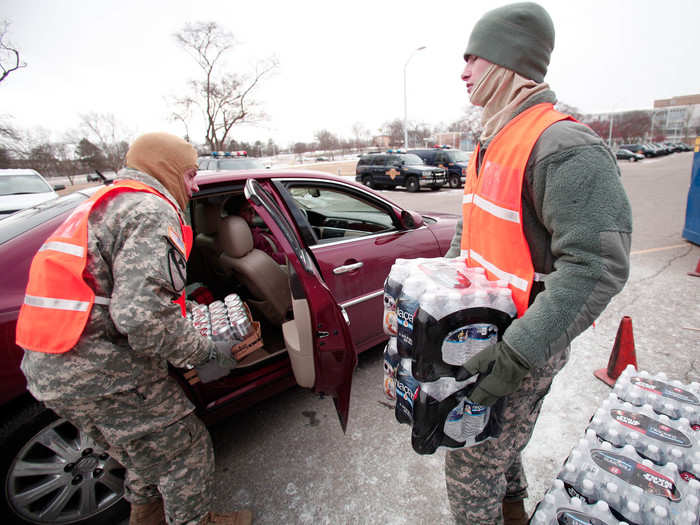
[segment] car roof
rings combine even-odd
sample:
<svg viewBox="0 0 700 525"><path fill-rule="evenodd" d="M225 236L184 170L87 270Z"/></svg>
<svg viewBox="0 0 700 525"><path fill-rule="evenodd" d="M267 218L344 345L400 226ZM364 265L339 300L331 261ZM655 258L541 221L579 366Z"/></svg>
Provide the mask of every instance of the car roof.
<svg viewBox="0 0 700 525"><path fill-rule="evenodd" d="M0 176L21 175L41 175L37 171L33 169L19 168L9 168L5 169L0 169Z"/></svg>
<svg viewBox="0 0 700 525"><path fill-rule="evenodd" d="M335 176L321 171L288 169L280 168L276 169L229 170L211 171L203 171L198 173L195 180L198 186L208 186L216 184L231 182L244 182L248 179L267 179L290 178L299 178L325 180L347 183L366 189L349 178Z"/></svg>

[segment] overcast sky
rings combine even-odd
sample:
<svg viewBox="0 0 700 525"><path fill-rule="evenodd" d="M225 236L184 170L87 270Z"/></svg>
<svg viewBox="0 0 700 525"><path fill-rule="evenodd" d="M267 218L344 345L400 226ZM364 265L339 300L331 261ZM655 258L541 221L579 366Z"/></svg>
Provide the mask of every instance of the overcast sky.
<svg viewBox="0 0 700 525"><path fill-rule="evenodd" d="M427 46L411 58L407 68L408 119L432 125L457 120L468 104L466 89L460 79L463 52L473 23L488 9L508 3L466 0L435 2L364 0L346 2L297 0L289 2L261 0L220 2L175 0L2 0L1 18L10 21L9 37L28 65L0 83L0 116L12 115L11 124L24 130L42 126L57 139L78 125L78 115L86 112L113 113L134 137L141 133L159 130L184 135L184 124L171 120L167 98L185 93L187 80L198 74L193 60L176 44L172 35L189 22L214 20L233 33L238 43L225 66L235 72L249 73L256 61L275 55L280 65L273 75L266 79L257 94L269 116L265 122L235 131L232 138L251 140L273 138L279 145L312 140L316 131L326 129L350 139L354 123L362 123L373 135L384 122L404 116L403 70L414 49ZM576 1L544 0L540 2L552 15L557 40L546 79L562 101L587 113L651 108L655 99L700 93L699 24L700 4L697 0ZM189 132L195 142L203 142L203 127L193 120Z"/></svg>

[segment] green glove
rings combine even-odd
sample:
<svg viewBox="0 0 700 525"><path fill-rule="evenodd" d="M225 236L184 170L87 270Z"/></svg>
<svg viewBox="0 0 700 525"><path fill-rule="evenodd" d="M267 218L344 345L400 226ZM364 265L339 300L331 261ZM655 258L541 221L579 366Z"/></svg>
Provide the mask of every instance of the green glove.
<svg viewBox="0 0 700 525"><path fill-rule="evenodd" d="M530 368L505 342L499 341L475 355L462 366L466 374L459 374L465 378L480 374L471 393L467 396L470 401L476 404L491 406L499 399L517 390L523 379L528 373Z"/></svg>
<svg viewBox="0 0 700 525"><path fill-rule="evenodd" d="M216 342L214 348L210 352L209 359L203 363L196 367L197 373L202 383L208 383L221 378L229 374L232 369L238 364L233 356L231 350L232 346L230 342Z"/></svg>

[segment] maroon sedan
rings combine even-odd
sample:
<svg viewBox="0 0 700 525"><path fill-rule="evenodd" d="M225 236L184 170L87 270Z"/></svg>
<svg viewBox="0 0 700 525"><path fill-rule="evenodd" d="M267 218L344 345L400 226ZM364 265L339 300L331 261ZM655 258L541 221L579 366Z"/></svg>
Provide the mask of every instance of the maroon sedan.
<svg viewBox="0 0 700 525"><path fill-rule="evenodd" d="M235 292L244 299L261 325L264 346L243 359L233 373L213 383L189 385L181 370L172 370L205 422L212 423L297 384L333 397L343 429L347 423L351 383L358 353L385 341L381 325L383 282L396 258L437 257L446 253L458 217L439 213L420 214L400 208L382 196L349 180L314 172L260 170L207 172L198 176L199 191L192 199L189 211L194 232L194 244L188 265L188 290L206 291L217 299ZM19 368L22 352L14 343L15 324L24 295L31 258L45 239L93 189L87 189L9 216L0 222L0 327L2 338L0 390L4 427L0 432L0 470L4 489L0 504L0 514L20 523L75 523L112 522L124 515L126 504L122 497L124 469L71 425L31 399Z"/></svg>

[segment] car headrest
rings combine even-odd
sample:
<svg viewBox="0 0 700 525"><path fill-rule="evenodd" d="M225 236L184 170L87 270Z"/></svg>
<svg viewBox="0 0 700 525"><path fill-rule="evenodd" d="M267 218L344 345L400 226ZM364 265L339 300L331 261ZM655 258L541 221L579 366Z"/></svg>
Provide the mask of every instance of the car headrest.
<svg viewBox="0 0 700 525"><path fill-rule="evenodd" d="M216 233L219 225L220 213L220 209L219 205L211 203L206 203L195 206L195 215L194 220L197 233L201 234L212 235Z"/></svg>
<svg viewBox="0 0 700 525"><path fill-rule="evenodd" d="M254 247L253 237L250 228L244 219L238 216L228 216L221 219L219 223L219 232L218 234L219 244L224 254L234 258L239 258L248 254Z"/></svg>

